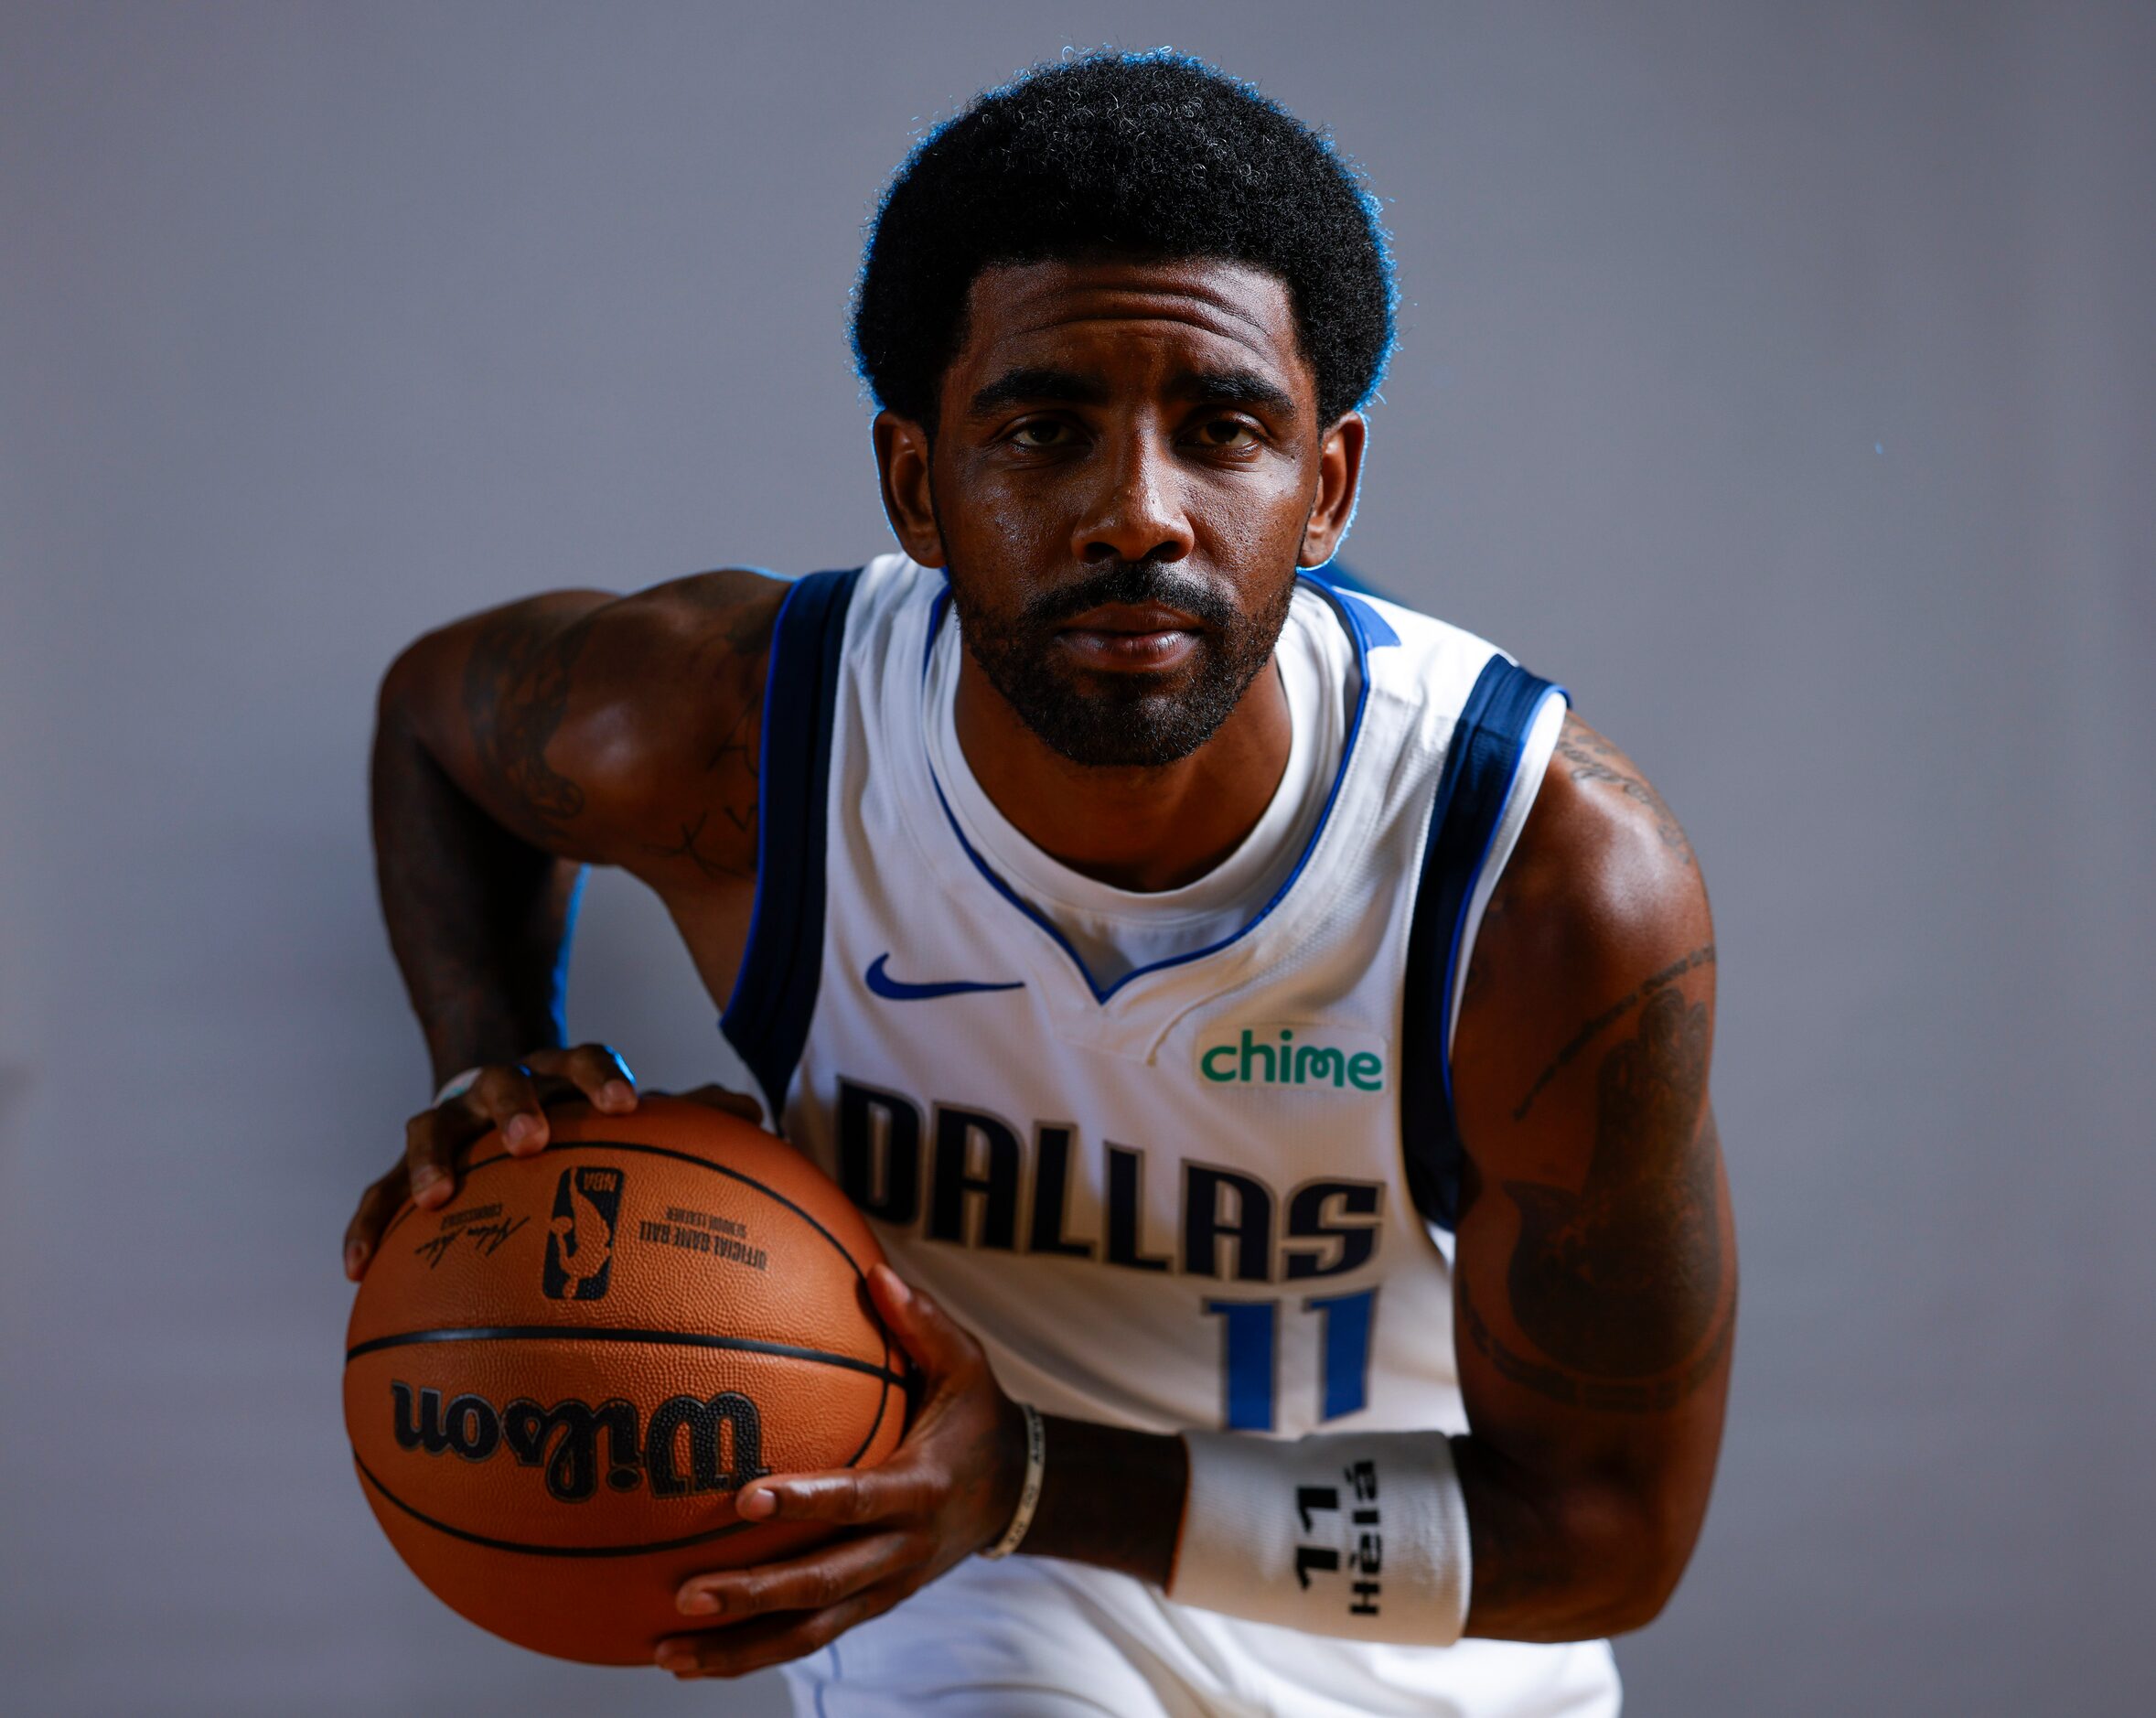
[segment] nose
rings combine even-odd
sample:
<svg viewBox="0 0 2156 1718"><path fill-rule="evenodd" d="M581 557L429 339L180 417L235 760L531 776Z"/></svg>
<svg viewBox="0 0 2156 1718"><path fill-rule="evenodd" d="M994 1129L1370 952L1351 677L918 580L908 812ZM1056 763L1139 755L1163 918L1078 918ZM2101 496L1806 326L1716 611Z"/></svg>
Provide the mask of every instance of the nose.
<svg viewBox="0 0 2156 1718"><path fill-rule="evenodd" d="M1194 543L1172 451L1144 431L1135 429L1113 441L1099 464L1099 485L1074 531L1072 547L1080 562L1158 560L1177 562L1191 553Z"/></svg>

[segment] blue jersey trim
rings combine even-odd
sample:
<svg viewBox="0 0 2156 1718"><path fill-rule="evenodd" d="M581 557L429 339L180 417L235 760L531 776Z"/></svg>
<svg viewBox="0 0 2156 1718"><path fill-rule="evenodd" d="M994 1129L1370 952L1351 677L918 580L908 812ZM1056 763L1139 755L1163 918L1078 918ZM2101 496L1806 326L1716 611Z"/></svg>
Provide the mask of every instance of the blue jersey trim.
<svg viewBox="0 0 2156 1718"><path fill-rule="evenodd" d="M1149 974L1201 960L1229 947L1252 932L1291 892L1325 832L1356 750L1369 694L1368 653L1375 644L1363 617L1383 628L1391 643L1399 639L1368 604L1353 603L1327 582L1304 574L1303 579L1333 607L1356 648L1358 674L1357 693L1340 761L1318 820L1293 870L1258 912L1237 931L1202 948L1136 967L1105 988L1099 984L1072 943L1048 918L1014 891L967 840L931 768L929 776L950 831L968 858L995 892L1046 932L1072 961L1096 1002L1104 1004L1127 985ZM928 651L948 609L947 592L931 613ZM930 654L924 653L924 678Z"/></svg>
<svg viewBox="0 0 2156 1718"><path fill-rule="evenodd" d="M806 1040L819 989L824 919L830 766L846 617L859 574L856 570L806 575L788 589L775 623L765 687L758 781L757 869L750 930L740 970L720 1021L721 1030L756 1078L774 1127L778 1125Z"/></svg>
<svg viewBox="0 0 2156 1718"><path fill-rule="evenodd" d="M1527 738L1546 698L1565 693L1500 656L1494 656L1479 675L1459 716L1435 792L1411 925L1405 986L1400 1096L1401 1128L1408 1185L1416 1207L1426 1219L1450 1231L1456 1224L1463 1145L1455 1113L1450 1049L1458 961L1471 901L1518 778Z"/></svg>
<svg viewBox="0 0 2156 1718"><path fill-rule="evenodd" d="M1400 636L1366 598L1380 597L1384 595L1336 562L1328 562L1318 568L1303 571L1303 578L1327 590L1339 607L1354 615L1360 625L1368 649L1400 646Z"/></svg>

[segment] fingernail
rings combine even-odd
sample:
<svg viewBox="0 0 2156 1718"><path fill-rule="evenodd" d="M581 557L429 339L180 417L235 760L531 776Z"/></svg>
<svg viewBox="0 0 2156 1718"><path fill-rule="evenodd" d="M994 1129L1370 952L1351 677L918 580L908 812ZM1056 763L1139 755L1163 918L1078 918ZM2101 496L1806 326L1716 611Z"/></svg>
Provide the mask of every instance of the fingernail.
<svg viewBox="0 0 2156 1718"><path fill-rule="evenodd" d="M348 1278L357 1278L364 1265L367 1256L367 1250L362 1243L355 1241L347 1245L344 1251L344 1267Z"/></svg>
<svg viewBox="0 0 2156 1718"><path fill-rule="evenodd" d="M708 1591L698 1589L684 1594L679 1600L679 1608L685 1613L696 1615L710 1615L718 1613L723 1607L719 1596Z"/></svg>
<svg viewBox="0 0 2156 1718"><path fill-rule="evenodd" d="M520 1114L511 1119L504 1133L506 1144L513 1151L534 1139L538 1132L537 1123L528 1115Z"/></svg>
<svg viewBox="0 0 2156 1718"><path fill-rule="evenodd" d="M633 1108L636 1101L634 1090L626 1081L613 1079L603 1086L599 1094L601 1107L609 1110L623 1110Z"/></svg>
<svg viewBox="0 0 2156 1718"><path fill-rule="evenodd" d="M778 1504L777 1495L768 1488L756 1487L744 1491L737 1496L736 1505L737 1512L745 1519L758 1520L767 1519L775 1513Z"/></svg>
<svg viewBox="0 0 2156 1718"><path fill-rule="evenodd" d="M660 1668L679 1674L696 1669L696 1661L693 1654L684 1648L662 1646L658 1651L656 1660Z"/></svg>
<svg viewBox="0 0 2156 1718"><path fill-rule="evenodd" d="M446 1194L446 1176L438 1166L424 1165L413 1174L412 1180L412 1199L416 1206L430 1207L438 1204Z"/></svg>
<svg viewBox="0 0 2156 1718"><path fill-rule="evenodd" d="M886 1265L882 1267L885 1272L891 1298L899 1305L909 1305L914 1298L913 1290L895 1271Z"/></svg>

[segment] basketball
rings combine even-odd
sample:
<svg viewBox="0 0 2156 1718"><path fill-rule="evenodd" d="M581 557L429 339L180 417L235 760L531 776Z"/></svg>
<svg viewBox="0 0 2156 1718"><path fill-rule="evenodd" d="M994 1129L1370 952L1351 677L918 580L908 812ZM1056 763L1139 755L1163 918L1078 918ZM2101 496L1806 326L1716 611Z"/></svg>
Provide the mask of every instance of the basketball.
<svg viewBox="0 0 2156 1718"><path fill-rule="evenodd" d="M474 1148L450 1204L427 1213L406 1204L389 1226L351 1310L344 1379L345 1417L361 1489L398 1553L434 1594L467 1619L522 1647L588 1663L649 1664L657 1640L693 1627L675 1607L676 1586L692 1573L787 1558L830 1534L819 1524L746 1523L733 1508L736 1488L762 1474L879 1464L903 1433L905 1361L871 1309L863 1273L883 1256L862 1218L823 1174L776 1137L729 1115L684 1101L646 1097L630 1115L605 1116L580 1103L551 1109L548 1149L518 1160L490 1133Z"/></svg>

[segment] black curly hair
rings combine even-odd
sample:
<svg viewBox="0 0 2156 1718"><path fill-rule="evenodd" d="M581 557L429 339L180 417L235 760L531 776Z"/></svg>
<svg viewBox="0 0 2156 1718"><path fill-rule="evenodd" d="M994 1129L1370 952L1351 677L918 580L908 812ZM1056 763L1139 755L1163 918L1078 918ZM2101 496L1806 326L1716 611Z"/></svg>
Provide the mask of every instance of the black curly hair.
<svg viewBox="0 0 2156 1718"><path fill-rule="evenodd" d="M891 180L873 223L853 300L853 338L860 372L881 405L933 430L942 375L962 343L964 303L974 278L990 266L1099 253L1232 260L1267 269L1289 287L1302 349L1315 373L1319 423L1328 424L1363 403L1378 384L1394 336L1392 268L1375 199L1328 141L1249 85L1192 58L1164 49L1141 53L1100 50L1035 67L983 95L918 144Z"/></svg>

